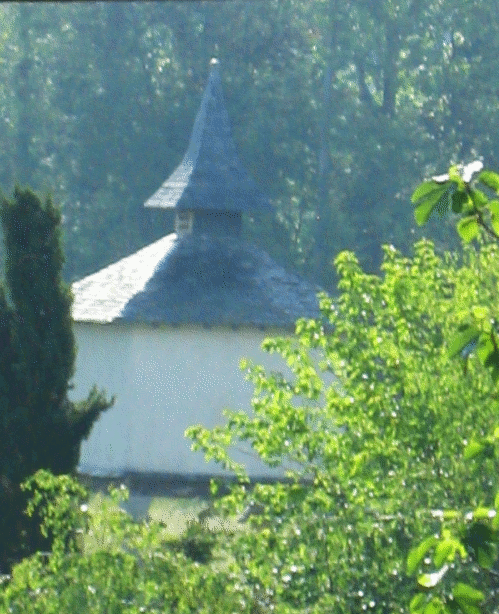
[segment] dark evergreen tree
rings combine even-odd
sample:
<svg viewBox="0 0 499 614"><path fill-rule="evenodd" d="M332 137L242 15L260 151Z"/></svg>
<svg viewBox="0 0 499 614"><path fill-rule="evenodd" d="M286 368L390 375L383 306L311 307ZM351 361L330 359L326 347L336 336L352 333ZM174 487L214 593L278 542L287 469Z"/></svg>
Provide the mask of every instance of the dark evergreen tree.
<svg viewBox="0 0 499 614"><path fill-rule="evenodd" d="M3 226L6 256L4 285L0 289L0 428L4 436L0 452L0 569L8 569L12 560L49 544L42 544L36 524L22 514L27 500L18 485L41 467L57 474L74 472L78 463L81 441L87 437L94 422L113 403L94 387L86 400L76 403L68 399L68 391L73 374L76 349L71 320L71 291L62 281L61 272L64 259L61 244L61 214L48 197L44 205L32 190L16 187L13 200L2 197L0 204L0 219Z"/></svg>

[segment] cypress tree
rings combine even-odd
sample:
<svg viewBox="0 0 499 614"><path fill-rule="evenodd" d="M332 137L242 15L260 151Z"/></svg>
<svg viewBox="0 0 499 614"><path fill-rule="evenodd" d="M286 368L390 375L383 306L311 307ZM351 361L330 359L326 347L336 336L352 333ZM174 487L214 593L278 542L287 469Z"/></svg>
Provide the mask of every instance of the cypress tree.
<svg viewBox="0 0 499 614"><path fill-rule="evenodd" d="M62 280L61 271L64 259L61 243L61 214L48 197L44 204L31 190L15 187L13 200L0 197L0 220L3 227L6 257L4 282L0 287L0 427L4 436L0 449L0 568L5 572L15 560L42 547L50 547L41 537L34 523L23 514L26 498L19 488L21 482L39 469L48 469L55 474L74 473L79 459L80 444L89 434L93 424L102 412L111 406L104 393L94 387L86 400L77 403L68 399L68 392L74 371L76 348L72 326L71 311L72 298L70 289Z"/></svg>

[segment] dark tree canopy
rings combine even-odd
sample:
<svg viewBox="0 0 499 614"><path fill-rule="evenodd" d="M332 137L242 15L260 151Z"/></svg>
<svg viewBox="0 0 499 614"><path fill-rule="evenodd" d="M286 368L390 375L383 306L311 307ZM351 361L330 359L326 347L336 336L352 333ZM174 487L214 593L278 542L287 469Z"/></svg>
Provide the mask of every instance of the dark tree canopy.
<svg viewBox="0 0 499 614"><path fill-rule="evenodd" d="M21 482L40 468L48 469L55 474L73 473L78 463L81 441L89 435L93 422L112 404L94 387L86 400L76 403L69 400L68 391L73 374L76 349L72 327L71 312L72 297L69 287L62 282L61 271L64 259L61 243L61 214L48 197L44 204L31 190L16 187L12 201L3 197L0 203L0 218L3 227L6 256L4 285L0 287L0 427L4 436L0 453L0 566L5 567L6 561L19 547L23 520L19 521L26 500L17 488ZM31 544L24 544L29 552Z"/></svg>
<svg viewBox="0 0 499 614"><path fill-rule="evenodd" d="M143 209L143 205L180 164L188 144L207 79L210 58L220 58L222 87L237 152L244 167L274 205L275 215L243 217L242 237L258 244L280 263L333 292L337 279L332 260L343 249L353 250L371 273L381 263L383 242L410 252L409 232L416 239L423 234L409 214L410 186L444 168L449 161L466 163L479 157L491 168L498 168L497 139L498 22L494 4L470 0L415 2L325 0L309 3L299 0L235 1L225 2L3 3L0 9L0 183L9 192L17 181L53 194L64 215L65 279L73 281L110 264L174 230L172 212ZM423 232L435 239L438 249L460 247L451 224L432 223Z"/></svg>

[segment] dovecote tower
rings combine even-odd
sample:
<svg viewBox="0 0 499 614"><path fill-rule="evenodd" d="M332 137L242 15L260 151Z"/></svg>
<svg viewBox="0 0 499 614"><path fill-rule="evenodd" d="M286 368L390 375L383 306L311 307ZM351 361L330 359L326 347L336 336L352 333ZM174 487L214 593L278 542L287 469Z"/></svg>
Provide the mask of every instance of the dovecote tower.
<svg viewBox="0 0 499 614"><path fill-rule="evenodd" d="M266 252L240 238L243 214L272 207L238 159L222 95L218 63L214 60L186 154L174 172L144 205L148 207L173 208L176 213L176 231L72 284L74 299L72 312L78 349L74 382L75 399L96 382L118 398L114 406L99 419L81 450L80 470L85 473L111 476L129 472L145 475L214 475L225 472L212 462L207 463L200 452L193 452L184 436L186 427L201 422L210 428L224 420L223 408L251 409L252 386L239 371L239 360L245 356L270 370L287 371L279 357L261 352L262 339L270 335L288 335L299 317L320 318L316 295L318 289L272 260ZM251 476L271 476L283 474L263 464L254 450L243 446L234 451L234 460L245 463Z"/></svg>

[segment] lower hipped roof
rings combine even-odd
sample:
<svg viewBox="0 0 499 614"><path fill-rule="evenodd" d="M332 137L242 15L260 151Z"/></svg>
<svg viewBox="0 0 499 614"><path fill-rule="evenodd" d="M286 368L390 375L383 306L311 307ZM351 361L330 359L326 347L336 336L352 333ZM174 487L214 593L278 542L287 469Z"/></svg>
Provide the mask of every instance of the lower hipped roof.
<svg viewBox="0 0 499 614"><path fill-rule="evenodd" d="M299 317L321 317L316 296L318 289L274 262L267 253L250 244L236 238L205 235L189 235L178 238L176 234L170 234L129 256L73 284L73 317L74 321L104 323L119 322L135 322L177 324L280 326L291 327Z"/></svg>

